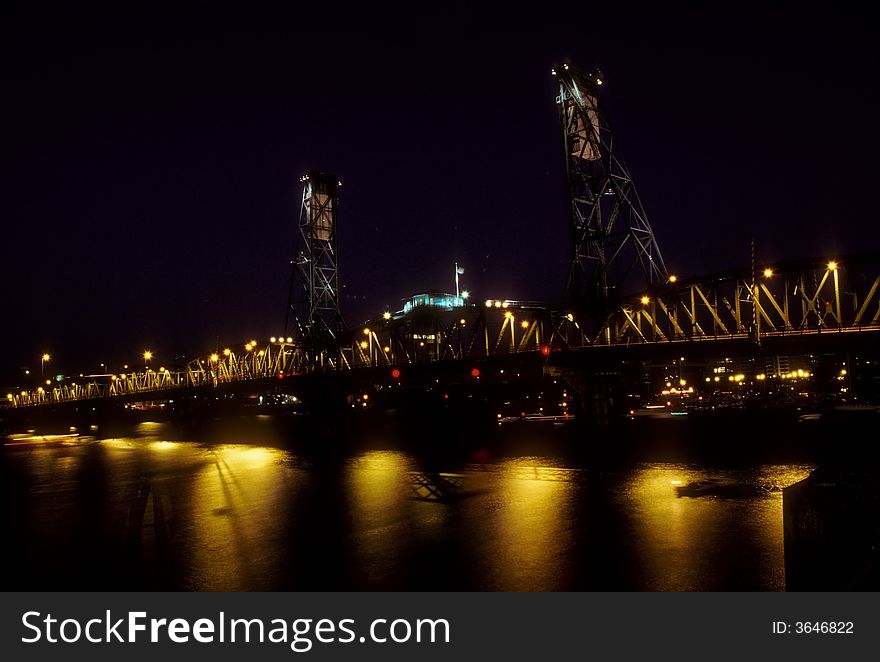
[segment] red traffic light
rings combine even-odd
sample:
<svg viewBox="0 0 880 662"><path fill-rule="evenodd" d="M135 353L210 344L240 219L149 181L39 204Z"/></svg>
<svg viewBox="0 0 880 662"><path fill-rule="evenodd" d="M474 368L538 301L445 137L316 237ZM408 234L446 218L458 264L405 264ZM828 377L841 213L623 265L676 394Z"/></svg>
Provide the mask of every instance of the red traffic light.
<svg viewBox="0 0 880 662"><path fill-rule="evenodd" d="M394 368L391 372L391 377L396 380L400 378L401 374L400 370L398 368Z"/></svg>
<svg viewBox="0 0 880 662"><path fill-rule="evenodd" d="M479 378L480 374L480 370L477 368L473 368L470 373L472 377L477 378Z"/></svg>

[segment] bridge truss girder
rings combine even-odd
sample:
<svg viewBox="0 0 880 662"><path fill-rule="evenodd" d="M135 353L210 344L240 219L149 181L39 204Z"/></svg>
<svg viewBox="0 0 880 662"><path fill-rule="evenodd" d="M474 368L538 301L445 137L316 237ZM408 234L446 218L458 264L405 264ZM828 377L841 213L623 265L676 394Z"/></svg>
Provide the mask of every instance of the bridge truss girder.
<svg viewBox="0 0 880 662"><path fill-rule="evenodd" d="M791 335L836 330L853 330L876 327L880 324L880 271L876 258L855 258L840 263L817 260L766 267L767 275L762 273L753 280L749 272L730 273L648 290L640 297L624 303L611 315L597 334L584 340L588 344L622 344L710 339L724 337L749 337L757 341L772 335Z"/></svg>
<svg viewBox="0 0 880 662"><path fill-rule="evenodd" d="M853 331L880 331L880 256L861 256L836 261L814 260L767 266L767 275L755 279L754 289L750 271L731 272L647 290L641 297L618 305L598 331L582 327L573 311L530 302L492 301L487 306L471 305L449 311L370 321L366 327L349 331L339 339L338 363L318 363L312 348L301 340L280 338L258 346L249 342L242 350L232 348L196 359L179 368L141 371L65 382L50 388L7 394L6 406L21 407L106 398L151 395L160 401L178 389L255 382L265 385L267 380L326 371L386 367L391 370L415 364L487 359L507 355L541 353L549 360L554 352L578 349L748 339L756 341L776 336L793 337Z"/></svg>

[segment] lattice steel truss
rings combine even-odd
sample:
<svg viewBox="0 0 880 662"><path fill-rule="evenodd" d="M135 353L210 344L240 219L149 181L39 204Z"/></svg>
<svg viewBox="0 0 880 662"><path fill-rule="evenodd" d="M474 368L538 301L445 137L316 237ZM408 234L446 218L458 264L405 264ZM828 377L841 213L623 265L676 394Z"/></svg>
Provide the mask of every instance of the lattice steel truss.
<svg viewBox="0 0 880 662"><path fill-rule="evenodd" d="M598 88L602 83L600 74L582 74L566 64L552 72L559 84L558 104L563 132L567 189L573 245L568 287L572 304L596 317L603 317L624 297L637 289L666 282L668 275L660 250L630 174L622 158L598 95Z"/></svg>
<svg viewBox="0 0 880 662"><path fill-rule="evenodd" d="M829 347L846 347L854 336L880 338L880 255L866 255L765 265L753 282L751 269L747 269L663 285L626 300L609 313L602 328L587 330L569 310L550 308L537 302L488 300L485 305L471 305L423 318L416 315L371 320L362 332L338 341L337 361L328 365L329 351L316 356L308 343L280 337L265 344L250 343L195 359L184 366L124 374L94 376L45 388L8 393L0 407L24 407L112 397L151 399L173 398L180 389L211 388L239 382L262 388L281 377L303 375L329 368L342 371L363 368L403 368L409 365L478 360L509 355L534 353L549 358L557 352L615 347L675 345L679 349L696 344L717 344L722 353L726 341L748 341L757 332L765 342L799 339L830 342Z"/></svg>
<svg viewBox="0 0 880 662"><path fill-rule="evenodd" d="M322 351L328 351L334 347L344 330L344 323L339 304L339 280L337 234L338 205L337 190L340 183L334 175L317 171L311 171L300 179L304 183L298 233L285 326L285 335L290 328L291 314L296 327L294 332L299 340Z"/></svg>

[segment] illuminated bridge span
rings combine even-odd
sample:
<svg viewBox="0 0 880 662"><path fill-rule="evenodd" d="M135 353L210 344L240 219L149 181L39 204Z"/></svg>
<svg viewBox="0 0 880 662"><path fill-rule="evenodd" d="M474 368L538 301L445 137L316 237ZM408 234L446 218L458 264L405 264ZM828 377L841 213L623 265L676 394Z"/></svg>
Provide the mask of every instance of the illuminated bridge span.
<svg viewBox="0 0 880 662"><path fill-rule="evenodd" d="M165 399L184 389L208 389L231 384L254 390L272 387L278 380L316 373L386 368L383 379L406 379L406 368L415 364L473 362L531 353L552 366L566 353L683 344L749 341L754 347L781 339L822 341L832 351L854 333L880 335L880 256L844 258L838 261L816 260L762 267L752 283L751 273L726 273L699 280L669 282L632 299L611 313L603 325L579 320L572 311L539 303L499 299L458 306L416 305L393 315L389 312L356 329L345 331L333 351L290 337L271 338L264 344L251 342L198 358L177 369L160 368L112 375L91 376L53 387L7 394L7 404L18 407L101 398Z"/></svg>
<svg viewBox="0 0 880 662"><path fill-rule="evenodd" d="M25 407L94 399L169 399L181 392L222 388L254 392L278 386L278 381L316 374L361 374L375 380L405 380L409 366L429 364L450 368L443 375L467 374L476 361L495 361L530 355L548 367L585 362L613 351L661 352L665 346L717 347L720 354L733 341L754 350L784 342L808 340L835 351L851 346L853 338L880 337L880 255L828 258L762 265L753 257L750 269L688 279L670 275L598 95L602 76L581 73L565 64L552 72L559 84L557 102L563 138L569 222L572 240L567 305L493 298L471 305L464 292L418 294L399 312L388 311L357 328L346 328L339 304L340 291L337 242L339 179L315 170L302 176L303 194L283 336L228 347L175 368L93 376L6 395L6 406Z"/></svg>

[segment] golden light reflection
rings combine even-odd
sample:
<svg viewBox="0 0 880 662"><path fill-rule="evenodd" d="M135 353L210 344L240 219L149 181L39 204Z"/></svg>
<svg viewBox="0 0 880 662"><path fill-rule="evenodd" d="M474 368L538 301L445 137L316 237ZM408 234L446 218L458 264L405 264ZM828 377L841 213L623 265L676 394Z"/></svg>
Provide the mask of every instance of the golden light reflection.
<svg viewBox="0 0 880 662"><path fill-rule="evenodd" d="M278 512L284 512L283 504L297 488L297 482L292 480L291 469L284 461L287 453L279 449L238 445L221 445L202 451L201 459L204 463L193 480L193 497L186 502L191 511L185 514L185 526L190 529L193 570L191 588L195 590L266 590L278 585L280 576L286 570L277 564L281 550L276 536L279 529Z"/></svg>
<svg viewBox="0 0 880 662"><path fill-rule="evenodd" d="M393 451L372 451L351 460L346 466L345 481L349 498L354 542L353 547L360 566L365 574L363 580L368 585L374 583L381 585L393 568L389 566L389 560L405 552L407 544L412 538L410 516L411 494L409 473L413 468L411 459L402 453ZM443 508L442 504L422 504L432 509Z"/></svg>
<svg viewBox="0 0 880 662"><path fill-rule="evenodd" d="M179 444L171 441L157 441L148 443L148 448L153 451L162 452L172 451L179 447Z"/></svg>
<svg viewBox="0 0 880 662"><path fill-rule="evenodd" d="M768 466L751 475L738 471L696 469L687 465L657 464L641 466L618 495L625 504L633 522L633 548L640 553L638 560L644 576L644 590L669 591L705 590L730 590L731 579L717 572L733 554L755 555L766 559L765 567L775 569L764 590L784 590L784 575L781 489L806 477L812 468L808 466ZM731 536L727 526L733 518L741 523L737 536Z"/></svg>
<svg viewBox="0 0 880 662"><path fill-rule="evenodd" d="M166 435L166 426L164 423L156 421L142 421L135 426L135 437L142 439L162 440Z"/></svg>
<svg viewBox="0 0 880 662"><path fill-rule="evenodd" d="M489 515L488 523L493 532L485 531L479 534L491 543L486 551L487 570L495 588L506 590L551 590L564 588L565 568L558 560L567 556L572 544L568 522L571 514L576 487L574 480L577 472L545 465L540 458L519 458L502 464L498 477L499 483L491 494L491 504L483 509L483 516Z"/></svg>

